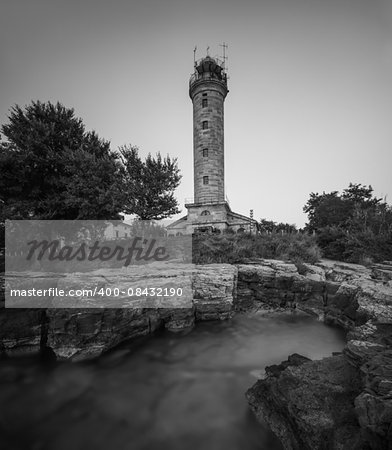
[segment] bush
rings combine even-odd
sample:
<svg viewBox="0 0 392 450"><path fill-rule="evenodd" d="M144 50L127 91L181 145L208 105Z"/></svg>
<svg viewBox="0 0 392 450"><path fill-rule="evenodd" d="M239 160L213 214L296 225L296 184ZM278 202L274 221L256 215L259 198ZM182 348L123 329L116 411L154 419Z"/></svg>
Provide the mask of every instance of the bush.
<svg viewBox="0 0 392 450"><path fill-rule="evenodd" d="M392 235L386 233L377 235L373 231L368 229L361 231L349 232L339 227L326 227L319 229L316 235L317 242L323 253L326 258L360 264L369 265L374 262L379 262L392 259Z"/></svg>
<svg viewBox="0 0 392 450"><path fill-rule="evenodd" d="M219 235L193 235L193 262L197 264L218 263L242 263L248 260L257 258L274 259L279 259L296 263L306 262L311 263L317 262L321 258L321 253L314 237L306 234L278 234L278 233L255 235L245 234L235 234L226 233Z"/></svg>

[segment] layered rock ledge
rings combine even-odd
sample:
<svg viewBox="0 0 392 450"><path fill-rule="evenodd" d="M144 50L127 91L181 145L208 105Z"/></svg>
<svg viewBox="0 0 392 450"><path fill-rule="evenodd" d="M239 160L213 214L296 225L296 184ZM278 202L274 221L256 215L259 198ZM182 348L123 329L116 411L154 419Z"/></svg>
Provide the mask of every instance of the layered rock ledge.
<svg viewBox="0 0 392 450"><path fill-rule="evenodd" d="M75 361L97 357L104 352L124 341L148 335L163 327L172 330L182 330L193 326L195 321L208 320L222 320L230 318L234 311L234 301L236 293L237 267L225 264L215 264L204 266L172 264L161 264L155 269L150 266L135 272L116 269L99 270L94 272L63 275L53 274L16 274L17 280L12 284L21 287L62 287L72 288L97 286L101 287L110 286L126 292L130 286L163 287L167 285L185 288L180 304L168 298L160 303L149 303L133 298L132 301L125 295L113 305L113 298L101 299L84 298L54 297L41 299L42 307L33 309L9 308L0 308L0 356L11 356L51 351L60 359L69 359Z"/></svg>
<svg viewBox="0 0 392 450"><path fill-rule="evenodd" d="M326 449L392 449L392 283L385 273L385 267L382 273L357 265L325 261L314 266L300 265L301 275L294 265L275 261L260 262L239 267L238 285L239 307L284 306L297 307L316 314L326 322L338 324L347 330L347 345L342 353L317 361L311 361L299 355L293 355L280 365L267 367L265 378L257 382L246 394L251 408L259 419L268 423L283 444L285 449L305 450Z"/></svg>

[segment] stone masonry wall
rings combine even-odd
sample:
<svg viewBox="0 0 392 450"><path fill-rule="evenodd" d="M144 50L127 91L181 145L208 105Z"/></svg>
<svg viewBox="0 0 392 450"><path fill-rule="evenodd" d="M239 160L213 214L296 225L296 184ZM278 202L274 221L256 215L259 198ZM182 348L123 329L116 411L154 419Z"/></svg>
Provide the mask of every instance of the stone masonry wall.
<svg viewBox="0 0 392 450"><path fill-rule="evenodd" d="M210 201L220 202L225 200L224 187L224 100L226 92L221 83L212 81L203 81L193 90L192 97L193 104L194 146L194 187L195 203ZM208 175L209 179L209 184L203 184L203 177ZM207 99L209 105L203 108L202 99ZM203 129L203 121L208 121L208 129ZM208 156L203 156L203 149L208 149Z"/></svg>

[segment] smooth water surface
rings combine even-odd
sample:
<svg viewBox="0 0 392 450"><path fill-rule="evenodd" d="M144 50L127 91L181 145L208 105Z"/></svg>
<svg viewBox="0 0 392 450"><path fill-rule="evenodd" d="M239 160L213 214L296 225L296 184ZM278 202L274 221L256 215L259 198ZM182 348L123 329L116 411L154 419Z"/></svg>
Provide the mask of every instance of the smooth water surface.
<svg viewBox="0 0 392 450"><path fill-rule="evenodd" d="M344 334L335 328L328 327L301 312L268 314L238 315L230 321L199 323L189 334L164 332L133 344L123 345L92 363L77 364L65 363L43 365L37 361L5 361L0 364L0 449L89 450L124 449L139 450L273 450L282 448L274 435L254 419L244 395L267 365L278 363L294 352L313 358L322 358L344 347Z"/></svg>

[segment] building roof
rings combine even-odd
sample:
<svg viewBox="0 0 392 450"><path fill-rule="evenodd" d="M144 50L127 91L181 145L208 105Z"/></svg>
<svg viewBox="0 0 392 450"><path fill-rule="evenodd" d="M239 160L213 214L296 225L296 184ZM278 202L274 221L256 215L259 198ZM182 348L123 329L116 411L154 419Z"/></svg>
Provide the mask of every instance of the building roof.
<svg viewBox="0 0 392 450"><path fill-rule="evenodd" d="M174 228L174 227L182 222L187 220L187 216L184 216L174 222L170 224L165 228L169 229Z"/></svg>

